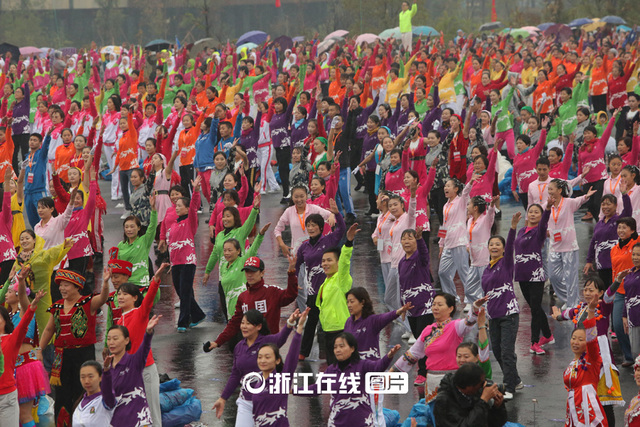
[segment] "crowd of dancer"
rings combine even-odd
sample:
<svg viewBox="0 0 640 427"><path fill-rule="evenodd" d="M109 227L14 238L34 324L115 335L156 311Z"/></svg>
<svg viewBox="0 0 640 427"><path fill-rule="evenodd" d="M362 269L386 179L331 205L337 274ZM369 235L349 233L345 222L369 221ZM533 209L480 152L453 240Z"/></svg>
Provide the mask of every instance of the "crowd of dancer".
<svg viewBox="0 0 640 427"><path fill-rule="evenodd" d="M228 44L192 55L184 48L151 53L133 46L103 53L94 46L70 57L2 57L0 120L0 178L3 185L0 236L1 426L36 426L34 407L50 393L54 398L56 422L92 426L162 426L158 370L150 346L159 317L151 313L168 272L180 303L176 333L187 333L207 318L195 297L196 244L199 219L208 222L210 249L203 283L217 282L225 330L203 348L207 353L228 345L234 356L232 373L214 408L219 418L238 387L236 426L287 425L287 394L250 393L244 378L253 373L272 383L274 373L294 373L298 362L309 357L317 337L327 373L346 376L386 370L409 372L417 364L416 386L424 387L427 401L433 400L438 426L458 425L447 391L458 384L454 372L465 363L478 363L486 380L496 375L488 356L491 349L503 376L504 391L493 385L480 392L485 410L495 409L495 426L506 423L505 403L521 388L515 346L522 303L531 308L530 353L542 357L555 341L542 301L547 281L555 295L552 319L574 321L571 348L575 356L563 374L568 395L566 426L615 426L614 405L625 405L609 336L615 334L622 353L621 368L634 368L640 386L640 239L636 230L640 215L640 100L638 39L607 27L592 33L576 31L569 40L459 34L445 43L444 38L385 40L357 45L351 38L320 50L317 38L286 49L269 41L251 50ZM374 315L374 303L365 287L353 286L350 265L359 222L374 221L372 239L379 253L387 312ZM382 395L368 395L362 386L348 394L335 381L328 425L383 425ZM274 222L273 235L289 265L287 287L265 285L260 245ZM110 195L123 222L124 237L114 248L104 248L104 216L108 214L98 180L110 180ZM379 333L394 321L403 328L410 347L394 360L400 344L381 352ZM573 216L585 205L584 221L595 222L586 259L580 259ZM512 216L507 237L491 232L502 218L501 200L513 199L525 209ZM276 192L285 209L279 219L260 216L261 201ZM640 426L640 404L636 396L626 410L624 425ZM367 194L368 210L356 213L351 194L362 190ZM103 311L106 322L104 341L96 332ZM293 311L282 328L279 321L282 310ZM279 350L294 333L286 357ZM405 3L405 20L416 12ZM517 300L517 285L526 301Z"/></svg>

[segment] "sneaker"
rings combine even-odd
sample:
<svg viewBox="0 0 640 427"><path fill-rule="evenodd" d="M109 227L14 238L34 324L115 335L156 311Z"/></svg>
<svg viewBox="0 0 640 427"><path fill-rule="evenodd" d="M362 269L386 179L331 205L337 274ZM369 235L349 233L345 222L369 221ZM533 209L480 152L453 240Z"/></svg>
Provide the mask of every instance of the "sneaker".
<svg viewBox="0 0 640 427"><path fill-rule="evenodd" d="M412 335L412 333L407 331L408 332L403 333L401 337L403 339L409 339Z"/></svg>
<svg viewBox="0 0 640 427"><path fill-rule="evenodd" d="M612 331L611 334L611 339L613 340L617 340L617 335L616 333Z"/></svg>
<svg viewBox="0 0 640 427"><path fill-rule="evenodd" d="M589 212L587 212L581 219L581 221L590 222L593 220L593 217L591 213Z"/></svg>
<svg viewBox="0 0 640 427"><path fill-rule="evenodd" d="M299 359L297 360L302 361L304 361L306 358L307 357L301 354L299 354Z"/></svg>
<svg viewBox="0 0 640 427"><path fill-rule="evenodd" d="M548 338L544 337L544 336L540 338L538 342L539 346L543 346L549 344L553 344L555 343L555 339L553 335L552 335Z"/></svg>
<svg viewBox="0 0 640 427"><path fill-rule="evenodd" d="M380 214L379 212L375 212L373 213L372 213L371 217L374 218L378 218Z"/></svg>
<svg viewBox="0 0 640 427"><path fill-rule="evenodd" d="M416 339L413 335L411 335L408 340L408 344L410 345L414 344L417 340Z"/></svg>
<svg viewBox="0 0 640 427"><path fill-rule="evenodd" d="M621 365L621 366L626 368L629 367L633 366L634 362L634 361L625 360Z"/></svg>
<svg viewBox="0 0 640 427"><path fill-rule="evenodd" d="M426 377L422 375L418 375L415 380L414 382L414 386L423 386L426 382Z"/></svg>
<svg viewBox="0 0 640 427"><path fill-rule="evenodd" d="M204 316L201 320L194 322L190 323L189 328L193 328L200 324L201 323L207 318L205 317Z"/></svg>
<svg viewBox="0 0 640 427"><path fill-rule="evenodd" d="M126 219L129 215L130 217L130 213L129 211L125 211L120 218L122 220Z"/></svg>
<svg viewBox="0 0 640 427"><path fill-rule="evenodd" d="M533 343L530 348L529 351L530 353L540 355L544 355L546 354L545 350L544 350L540 347L539 343Z"/></svg>
<svg viewBox="0 0 640 427"><path fill-rule="evenodd" d="M115 206L116 209L123 208L124 208L124 203L121 202L119 203Z"/></svg>
<svg viewBox="0 0 640 427"><path fill-rule="evenodd" d="M520 390L524 388L524 385L522 381L517 385L516 384L515 390Z"/></svg>
<svg viewBox="0 0 640 427"><path fill-rule="evenodd" d="M280 204L289 204L289 199L285 197L284 197L280 200Z"/></svg>
<svg viewBox="0 0 640 427"><path fill-rule="evenodd" d="M463 311L466 313L467 313L471 310L472 306L472 304L468 303L467 302L466 306L465 306Z"/></svg>
<svg viewBox="0 0 640 427"><path fill-rule="evenodd" d="M513 393L506 391L505 392L503 396L503 397L505 401L514 399L513 398Z"/></svg>
<svg viewBox="0 0 640 427"><path fill-rule="evenodd" d="M180 301L178 301L178 302L174 304L174 308L176 309L180 308Z"/></svg>
<svg viewBox="0 0 640 427"><path fill-rule="evenodd" d="M496 219L500 219L502 218L502 214L501 210L496 209L495 216L494 218Z"/></svg>
<svg viewBox="0 0 640 427"><path fill-rule="evenodd" d="M202 209L198 209L197 213L200 214L204 213L203 212L203 210Z"/></svg>
<svg viewBox="0 0 640 427"><path fill-rule="evenodd" d="M266 191L262 190L260 192L261 195L265 195L268 193Z"/></svg>
<svg viewBox="0 0 640 427"><path fill-rule="evenodd" d="M187 328L183 327L178 327L177 330L178 333L185 333L187 332Z"/></svg>

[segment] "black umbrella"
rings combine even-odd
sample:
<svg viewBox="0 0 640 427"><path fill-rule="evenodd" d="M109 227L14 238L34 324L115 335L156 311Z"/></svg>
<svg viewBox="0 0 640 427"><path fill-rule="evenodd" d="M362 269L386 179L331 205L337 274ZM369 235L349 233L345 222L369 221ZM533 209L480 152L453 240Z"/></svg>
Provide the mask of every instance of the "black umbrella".
<svg viewBox="0 0 640 427"><path fill-rule="evenodd" d="M10 52L12 56L13 61L17 63L19 56L20 58L20 52L19 47L8 43L4 43L0 44L0 55L4 56L7 52Z"/></svg>
<svg viewBox="0 0 640 427"><path fill-rule="evenodd" d="M169 48L171 44L169 41L161 39L157 39L148 43L145 47L145 49L147 49L151 51L160 51L164 49L168 49Z"/></svg>
<svg viewBox="0 0 640 427"><path fill-rule="evenodd" d="M284 35L283 35L273 40L272 44L279 44L280 48L284 50L293 48L293 42L292 38Z"/></svg>
<svg viewBox="0 0 640 427"><path fill-rule="evenodd" d="M484 31L489 31L504 27L503 26L503 24L499 21L495 21L497 22L492 22L483 24L479 29L479 31L483 32Z"/></svg>

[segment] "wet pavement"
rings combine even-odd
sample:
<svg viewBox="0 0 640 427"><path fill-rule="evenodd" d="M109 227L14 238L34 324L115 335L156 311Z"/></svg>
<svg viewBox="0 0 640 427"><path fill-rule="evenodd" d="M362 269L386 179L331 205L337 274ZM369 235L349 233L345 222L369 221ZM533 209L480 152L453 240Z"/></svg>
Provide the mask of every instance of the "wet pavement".
<svg viewBox="0 0 640 427"><path fill-rule="evenodd" d="M159 371L182 381L182 386L194 389L203 406L202 423L211 426L233 426L235 422L235 394L227 403L222 419L218 420L210 409L222 392L232 367L232 352L225 346L210 353L202 353L202 343L215 338L224 328L220 311L220 303L214 279L217 275L217 269L212 273L210 283L206 286L202 284L205 264L212 249L205 220L208 216L205 211L200 220L196 241L198 264L194 287L196 298L207 315L207 321L184 334L176 333L178 310L174 309L174 303L178 301L169 276L165 277L161 289L161 298L154 311L163 315L152 345ZM516 290L521 307L519 332L516 345L519 373L525 385L507 405L509 420L528 426L560 426L564 421L567 394L562 381L562 373L572 358L569 341L573 323L549 321L557 343L548 346L547 356L530 355L530 311L517 285ZM377 314L383 311L382 298L383 288L378 253L370 238L376 219L364 217L367 206L366 195L362 193L353 194L361 231L357 236L352 261L354 285L366 287L372 297ZM271 231L285 207L278 204L281 196L277 193L263 196L260 218L262 224L273 223L258 253L266 263L265 283L286 287L287 261L281 253ZM329 412L329 396L309 397L290 396L288 415L292 426L325 426ZM105 215L105 249L114 246L122 237L122 209L115 209L116 202L107 200L109 214ZM423 390L412 386L409 395L385 397L385 407L398 410L403 421ZM577 211L576 216L576 227L580 248L581 269L584 262L594 224L579 221L584 211ZM399 343L406 349L408 343L400 338L405 329L394 322L380 333L381 350ZM638 391L634 381L632 369L619 367L623 394L628 404ZM522 211L522 206L512 201L503 203L503 219L496 224L498 233L506 237L512 215L518 210ZM317 339L310 358L300 363L297 370L316 373L325 369L326 364L318 359ZM433 272L437 271L437 246L434 242L437 229L437 218L434 214L430 245ZM502 375L497 362L493 359L494 380L501 381ZM623 361L617 343L613 340L613 349L617 362ZM622 416L624 408L620 407L615 410L618 426L623 425ZM293 304L283 309L282 324L294 308ZM553 301L546 293L543 306L549 311ZM101 181L102 194L110 194L108 183ZM288 344L282 351L283 358L287 351ZM458 283L458 291L462 296L462 287ZM415 375L415 369L410 378L412 384Z"/></svg>

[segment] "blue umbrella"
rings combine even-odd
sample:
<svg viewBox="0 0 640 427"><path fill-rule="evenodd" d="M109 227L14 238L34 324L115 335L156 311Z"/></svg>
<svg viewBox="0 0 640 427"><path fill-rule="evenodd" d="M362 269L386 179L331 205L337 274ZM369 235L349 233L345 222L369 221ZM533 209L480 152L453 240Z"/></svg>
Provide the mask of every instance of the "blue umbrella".
<svg viewBox="0 0 640 427"><path fill-rule="evenodd" d="M553 23L544 23L537 26L541 31L543 31L555 24Z"/></svg>
<svg viewBox="0 0 640 427"><path fill-rule="evenodd" d="M412 34L415 36L436 36L439 34L438 31L433 28L429 26L414 26L412 30Z"/></svg>
<svg viewBox="0 0 640 427"><path fill-rule="evenodd" d="M382 40L386 40L389 38L399 39L401 38L401 34L398 26L394 28L391 28L386 30L379 34L379 38Z"/></svg>
<svg viewBox="0 0 640 427"><path fill-rule="evenodd" d="M620 32L629 32L633 30L629 27L625 25L620 25L617 27L617 31Z"/></svg>
<svg viewBox="0 0 640 427"><path fill-rule="evenodd" d="M600 20L608 24L617 25L623 25L628 23L622 18L617 16L616 16L605 16Z"/></svg>
<svg viewBox="0 0 640 427"><path fill-rule="evenodd" d="M264 43L268 37L267 33L260 31L251 31L244 34L237 40L236 45L239 46L248 42L254 43L258 45Z"/></svg>
<svg viewBox="0 0 640 427"><path fill-rule="evenodd" d="M572 28L577 28L587 24L589 24L593 22L593 20L588 18L579 18L572 21L567 25Z"/></svg>

